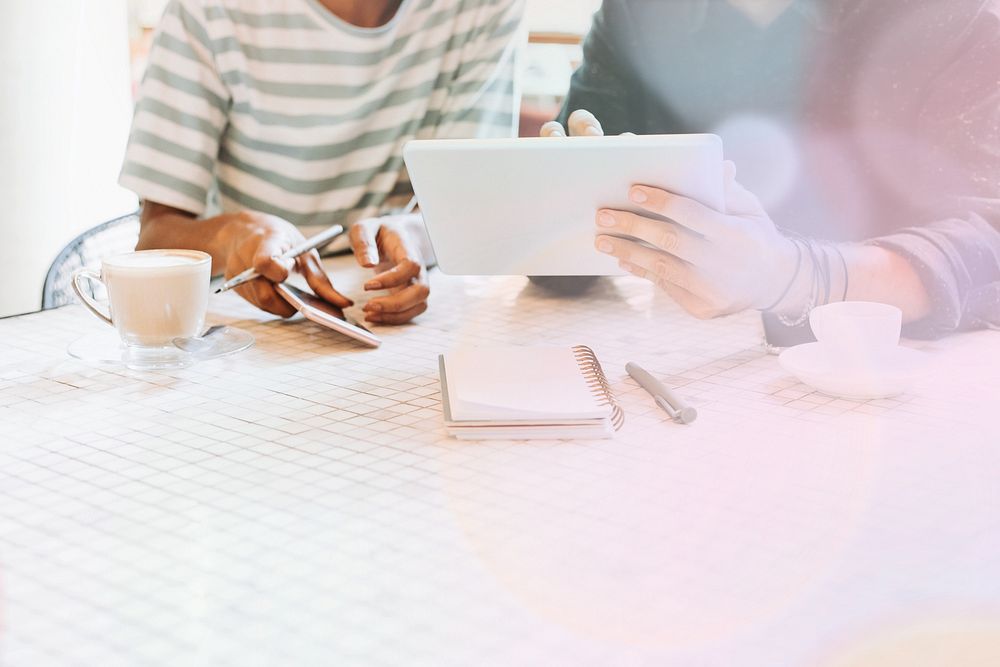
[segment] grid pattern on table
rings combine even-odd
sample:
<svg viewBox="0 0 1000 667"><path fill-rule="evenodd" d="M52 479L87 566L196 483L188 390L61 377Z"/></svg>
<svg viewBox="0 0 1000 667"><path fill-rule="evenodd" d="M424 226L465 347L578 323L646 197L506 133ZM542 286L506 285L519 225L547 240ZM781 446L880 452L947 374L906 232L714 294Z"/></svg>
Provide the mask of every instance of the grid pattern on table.
<svg viewBox="0 0 1000 667"><path fill-rule="evenodd" d="M787 377L759 345L759 323L750 315L708 323L686 318L646 284L629 278L603 282L583 298L559 299L520 279L451 279L435 274L433 308L416 326L379 330L387 341L379 351L364 350L306 322L262 321L231 295L215 303L215 315L255 334L258 345L247 353L180 371L149 374L86 366L64 357L68 342L101 326L77 307L0 322L5 347L0 367L0 665L201 664L813 664L862 618L876 626L921 602L930 617L959 610L1000 600L995 480L1000 467L993 410L1000 391L996 337L984 334L930 347L940 370L902 399L862 402L825 398ZM593 346L626 410L627 425L614 441L458 443L442 432L436 356L456 344L539 344ZM670 379L702 412L694 427L673 426L623 371L631 359Z"/></svg>

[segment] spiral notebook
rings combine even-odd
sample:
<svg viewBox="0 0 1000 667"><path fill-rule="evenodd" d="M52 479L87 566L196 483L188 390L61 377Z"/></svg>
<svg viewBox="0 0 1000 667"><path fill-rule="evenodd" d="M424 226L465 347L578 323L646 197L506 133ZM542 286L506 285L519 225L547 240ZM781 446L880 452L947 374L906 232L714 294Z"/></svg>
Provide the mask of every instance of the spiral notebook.
<svg viewBox="0 0 1000 667"><path fill-rule="evenodd" d="M471 348L450 352L440 357L440 371L445 425L449 434L459 439L474 440L510 439L592 439L609 438L624 424L624 415L612 392L596 355L588 346L566 347L537 347Z"/></svg>

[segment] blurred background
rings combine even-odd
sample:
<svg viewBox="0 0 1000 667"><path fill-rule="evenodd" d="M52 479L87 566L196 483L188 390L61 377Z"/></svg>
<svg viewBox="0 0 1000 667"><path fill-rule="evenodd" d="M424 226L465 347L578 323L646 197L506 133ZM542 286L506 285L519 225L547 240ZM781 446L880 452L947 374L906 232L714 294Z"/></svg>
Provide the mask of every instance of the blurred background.
<svg viewBox="0 0 1000 667"><path fill-rule="evenodd" d="M129 129L135 92L143 73L155 26L167 0L62 0L53 3L36 0L4 0L0 5L0 88L0 200L5 203L0 219L0 264L8 278L0 292L0 317L36 311L41 307L46 273L62 249L80 234L108 220L136 210L136 197L116 185ZM580 43L601 0L528 0L529 47L525 61L522 134L531 136L558 111L581 55Z"/></svg>

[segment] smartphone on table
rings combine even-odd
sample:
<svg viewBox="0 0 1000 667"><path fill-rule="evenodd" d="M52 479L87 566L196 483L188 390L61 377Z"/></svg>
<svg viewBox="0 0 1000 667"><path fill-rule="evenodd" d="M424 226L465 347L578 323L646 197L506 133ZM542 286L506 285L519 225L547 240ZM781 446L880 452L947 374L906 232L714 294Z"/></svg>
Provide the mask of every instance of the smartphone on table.
<svg viewBox="0 0 1000 667"><path fill-rule="evenodd" d="M274 286L277 293L290 304L308 320L337 332L369 347L378 348L382 343L381 339L354 319L349 317L339 308L305 291L294 286L282 283Z"/></svg>

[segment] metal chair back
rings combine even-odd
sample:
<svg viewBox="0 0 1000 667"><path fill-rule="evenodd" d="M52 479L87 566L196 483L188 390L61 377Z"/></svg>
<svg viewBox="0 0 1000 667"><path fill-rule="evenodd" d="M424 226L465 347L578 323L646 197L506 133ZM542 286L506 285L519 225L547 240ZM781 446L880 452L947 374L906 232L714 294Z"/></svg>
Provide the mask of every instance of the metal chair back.
<svg viewBox="0 0 1000 667"><path fill-rule="evenodd" d="M131 251L135 248L138 239L140 222L139 213L137 212L104 223L85 232L69 243L59 254L49 270L43 287L42 309L47 310L78 302L72 287L72 277L77 270L85 267L99 270L101 258ZM94 286L90 281L85 281L85 289L91 290L91 296L99 300L107 297L100 293L100 286Z"/></svg>

